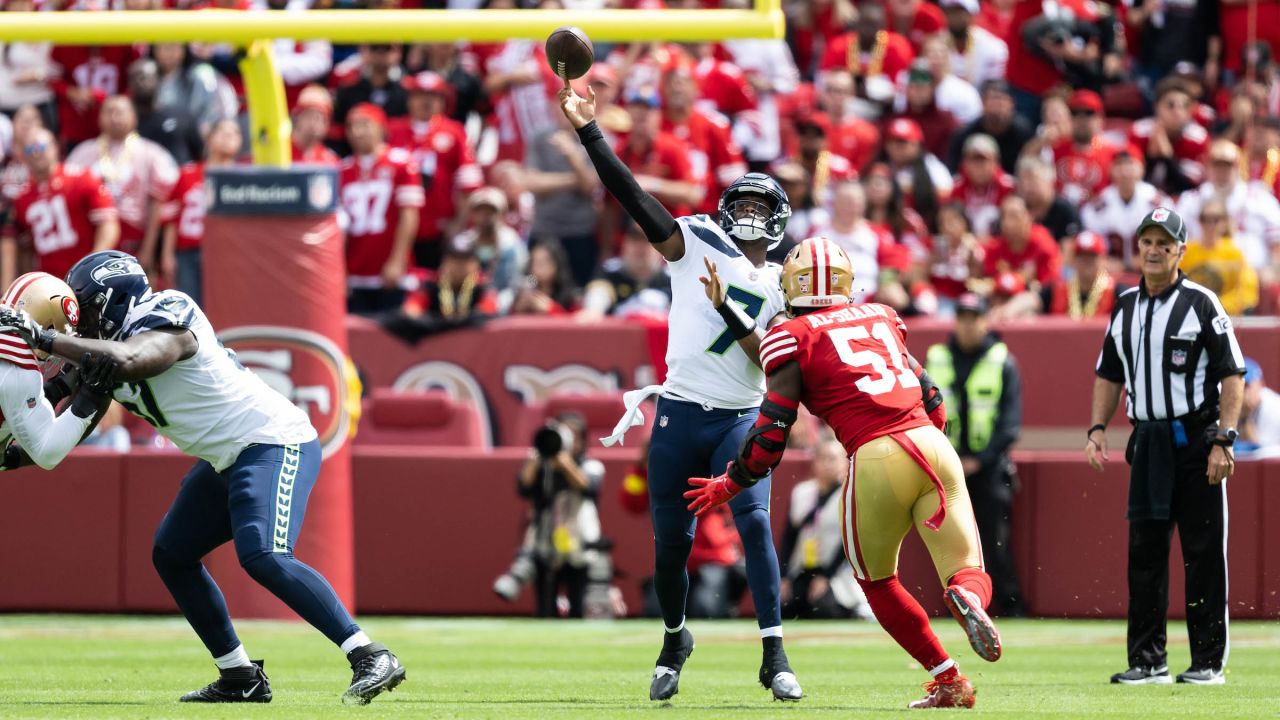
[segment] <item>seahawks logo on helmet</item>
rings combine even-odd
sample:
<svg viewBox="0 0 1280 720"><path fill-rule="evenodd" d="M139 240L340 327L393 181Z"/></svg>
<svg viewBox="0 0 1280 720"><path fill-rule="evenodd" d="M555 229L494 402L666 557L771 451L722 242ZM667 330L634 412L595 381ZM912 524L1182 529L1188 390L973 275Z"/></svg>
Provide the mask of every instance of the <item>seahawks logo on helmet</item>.
<svg viewBox="0 0 1280 720"><path fill-rule="evenodd" d="M101 283L110 278L126 276L133 274L140 275L145 277L145 273L139 264L131 257L124 258L116 257L108 260L91 271L91 276L94 281Z"/></svg>

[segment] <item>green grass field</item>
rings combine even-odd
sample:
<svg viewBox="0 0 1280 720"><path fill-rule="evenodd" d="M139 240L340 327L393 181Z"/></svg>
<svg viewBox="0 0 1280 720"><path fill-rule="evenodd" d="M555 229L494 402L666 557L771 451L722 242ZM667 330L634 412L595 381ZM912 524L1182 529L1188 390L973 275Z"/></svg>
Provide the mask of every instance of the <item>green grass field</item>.
<svg viewBox="0 0 1280 720"><path fill-rule="evenodd" d="M371 619L362 623L372 636L394 648L408 669L406 684L364 708L346 708L338 700L350 677L341 653L301 623L241 622L237 628L252 657L265 657L276 699L268 706L189 706L176 703L179 694L209 682L216 672L200 644L180 618L126 618L111 616L0 616L0 718L247 718L386 717L469 718L660 717L664 718L877 717L906 712L906 703L917 698L924 673L873 624L849 622L794 622L787 624L787 646L808 697L796 704L775 703L755 679L759 660L758 639L752 621L692 622L698 645L684 672L681 692L668 707L647 701L647 685L659 638L656 621L589 622L467 619ZM1161 686L1129 687L1107 685L1107 676L1124 665L1123 623L1094 621L1018 621L1002 623L1006 656L995 665L974 657L954 622L935 620L935 627L978 689L977 714L1017 718L1280 718L1275 679L1280 673L1280 623L1233 623L1231 659L1226 687ZM1170 665L1176 673L1188 664L1184 627L1173 624Z"/></svg>

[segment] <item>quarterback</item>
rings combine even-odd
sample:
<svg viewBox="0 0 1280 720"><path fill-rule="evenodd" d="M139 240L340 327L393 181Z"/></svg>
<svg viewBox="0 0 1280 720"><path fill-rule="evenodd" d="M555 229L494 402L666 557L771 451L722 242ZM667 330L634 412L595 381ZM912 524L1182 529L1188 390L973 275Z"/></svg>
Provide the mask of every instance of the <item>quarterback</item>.
<svg viewBox="0 0 1280 720"><path fill-rule="evenodd" d="M200 561L202 557L230 540L245 571L344 651L354 671L343 701L361 705L402 682L406 672L392 653L362 632L323 576L293 556L310 492L319 471L322 449L307 415L241 365L221 345L205 315L186 294L170 290L154 292L135 257L115 250L88 254L69 270L67 281L79 307L79 338L43 326L27 310L0 306L0 331L17 332L35 352L71 358L102 358L112 370L113 398L198 461L183 479L178 494L155 535L152 559L158 573L219 669L218 680L181 698L185 702L269 702L273 695L261 661L251 661L234 629L222 594Z"/></svg>
<svg viewBox="0 0 1280 720"><path fill-rule="evenodd" d="M991 580L982 567L978 534L959 458L940 429L945 423L945 408L936 386L905 349L905 327L892 307L876 304L851 305L853 269L843 250L825 238L810 238L789 252L782 269L782 287L793 318L771 329L760 346L768 390L757 421L724 474L714 478L690 478L689 509L700 515L754 487L781 459L801 402L833 428L851 458L850 475L842 494L843 534L846 555L873 611L883 628L932 676L925 698L910 704L912 708L973 707L974 691L932 631L925 611L897 580L897 556L903 537L917 525L945 589L944 602L965 631L976 654L991 662L1001 655L999 634L984 610L991 598Z"/></svg>
<svg viewBox="0 0 1280 720"><path fill-rule="evenodd" d="M780 242L790 210L785 192L771 177L753 172L734 181L720 196L717 218L701 215L675 218L645 190L612 150L595 122L594 92L587 101L566 85L560 92L561 108L576 130L604 185L667 261L672 287L666 382L625 394L627 412L606 444L619 441L629 426L641 423L637 408L645 398L659 394L649 456L650 507L655 539L654 584L665 627L664 640L651 681L650 700L667 700L677 693L682 667L694 648L694 638L684 624L689 581L687 571L696 520L682 498L689 476L713 472L730 460L755 419L765 383L758 359L763 330L784 308L777 266L765 263L766 251ZM769 484L767 476L729 504L744 547L747 573L763 645L763 661L757 678L777 699L798 700L803 694L782 645L779 567L769 521ZM723 277L723 301L715 308L702 298L715 277Z"/></svg>

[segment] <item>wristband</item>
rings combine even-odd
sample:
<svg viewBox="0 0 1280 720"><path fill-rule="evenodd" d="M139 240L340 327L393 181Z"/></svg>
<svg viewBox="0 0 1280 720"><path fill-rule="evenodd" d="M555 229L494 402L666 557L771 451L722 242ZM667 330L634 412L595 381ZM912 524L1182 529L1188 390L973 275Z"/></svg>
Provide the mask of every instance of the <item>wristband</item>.
<svg viewBox="0 0 1280 720"><path fill-rule="evenodd" d="M717 311L724 320L733 339L740 340L752 334L755 330L754 323L749 323L745 317L738 308L737 304L726 298L725 302L716 308Z"/></svg>
<svg viewBox="0 0 1280 720"><path fill-rule="evenodd" d="M46 329L34 338L35 349L45 353L52 353L52 345L58 335L57 331L50 329Z"/></svg>
<svg viewBox="0 0 1280 720"><path fill-rule="evenodd" d="M1105 432L1106 428L1106 424L1095 424L1088 429L1086 437L1090 439L1093 432L1100 430Z"/></svg>
<svg viewBox="0 0 1280 720"><path fill-rule="evenodd" d="M580 141L584 146L594 141L604 139L603 133L594 119L581 128L577 128L576 131Z"/></svg>

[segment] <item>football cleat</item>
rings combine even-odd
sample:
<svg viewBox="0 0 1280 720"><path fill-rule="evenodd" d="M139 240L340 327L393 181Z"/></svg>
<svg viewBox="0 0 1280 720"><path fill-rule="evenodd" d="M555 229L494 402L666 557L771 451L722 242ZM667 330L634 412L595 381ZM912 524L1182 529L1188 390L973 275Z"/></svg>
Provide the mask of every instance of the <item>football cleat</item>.
<svg viewBox="0 0 1280 720"><path fill-rule="evenodd" d="M957 674L952 680L940 680L936 679L927 683L922 686L927 693L925 698L908 704L910 709L948 708L974 708L976 692L970 681L963 676Z"/></svg>
<svg viewBox="0 0 1280 720"><path fill-rule="evenodd" d="M686 628L677 633L668 633L664 640L664 646L658 658L652 677L649 696L652 701L668 700L679 692L680 674L684 663L693 652L695 645L693 636Z"/></svg>
<svg viewBox="0 0 1280 720"><path fill-rule="evenodd" d="M779 648L774 652L766 651L766 655L759 672L759 681L762 686L771 691L775 700L790 701L800 700L803 696L803 692L794 673L789 665L785 652Z"/></svg>
<svg viewBox="0 0 1280 720"><path fill-rule="evenodd" d="M252 666L223 669L219 669L219 678L202 689L190 692L180 698L180 702L211 703L250 702L265 703L271 702L272 696L268 678L263 670L264 660L252 660Z"/></svg>
<svg viewBox="0 0 1280 720"><path fill-rule="evenodd" d="M1132 667L1124 672L1113 674L1110 680L1111 684L1139 685L1146 684L1171 684L1172 682L1167 665L1157 667Z"/></svg>
<svg viewBox="0 0 1280 720"><path fill-rule="evenodd" d="M406 672L396 656L380 643L372 643L351 651L347 656L353 670L351 685L344 694L342 699L344 704L357 705L367 705L378 695L385 691L390 692L406 678Z"/></svg>
<svg viewBox="0 0 1280 720"><path fill-rule="evenodd" d="M1221 685L1225 684L1225 677L1224 673L1221 669L1205 668L1192 668L1176 675L1176 682L1179 683L1199 685Z"/></svg>
<svg viewBox="0 0 1280 720"><path fill-rule="evenodd" d="M979 657L993 663L1001 658L1002 651L1000 636L993 622L983 608L980 601L974 593L960 586L952 585L944 591L944 601L953 616L964 630L972 648Z"/></svg>

